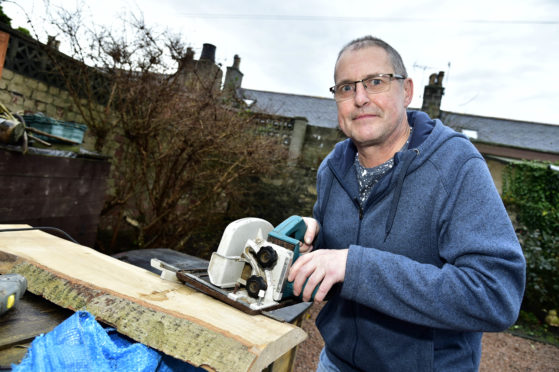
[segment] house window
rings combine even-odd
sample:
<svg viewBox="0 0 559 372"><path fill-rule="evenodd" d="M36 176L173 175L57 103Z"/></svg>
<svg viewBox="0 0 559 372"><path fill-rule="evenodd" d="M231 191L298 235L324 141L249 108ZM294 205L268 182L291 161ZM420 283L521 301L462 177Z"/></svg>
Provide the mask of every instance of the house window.
<svg viewBox="0 0 559 372"><path fill-rule="evenodd" d="M477 130L463 129L460 131L469 138L472 139L478 139L478 134Z"/></svg>

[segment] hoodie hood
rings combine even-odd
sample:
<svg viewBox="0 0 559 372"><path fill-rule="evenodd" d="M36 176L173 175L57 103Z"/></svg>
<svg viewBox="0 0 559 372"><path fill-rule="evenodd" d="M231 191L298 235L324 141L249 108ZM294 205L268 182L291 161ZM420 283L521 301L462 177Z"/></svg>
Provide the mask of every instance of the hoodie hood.
<svg viewBox="0 0 559 372"><path fill-rule="evenodd" d="M396 154L395 159L396 164L400 159L401 155L407 151L417 149L423 155L419 160L415 167L421 165L421 159L425 160L429 158L430 154L438 150L440 146L453 137L459 137L468 138L443 125L439 119L431 119L425 112L419 111L407 111L408 124L413 127L413 133L407 150ZM332 170L337 171L340 176L346 176L343 172L348 170L353 163L357 150L351 139L347 139L337 144L333 152L329 155L328 164Z"/></svg>
<svg viewBox="0 0 559 372"><path fill-rule="evenodd" d="M407 111L409 125L413 127L413 132L408 149L394 155L394 168L375 186L375 190L365 204L362 210L357 201L358 193L357 182L353 165L357 149L351 139L338 143L326 162L336 178L363 214L377 199L384 197L389 192L394 190L390 209L385 229L385 240L389 236L397 209L402 189L406 176L416 170L425 162L447 141L454 137L466 137L443 125L439 119L431 119L426 113L419 111Z"/></svg>

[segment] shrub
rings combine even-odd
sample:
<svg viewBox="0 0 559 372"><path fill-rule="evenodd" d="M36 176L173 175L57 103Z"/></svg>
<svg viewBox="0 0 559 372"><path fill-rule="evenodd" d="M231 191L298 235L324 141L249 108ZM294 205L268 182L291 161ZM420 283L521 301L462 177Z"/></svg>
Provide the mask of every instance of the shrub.
<svg viewBox="0 0 559 372"><path fill-rule="evenodd" d="M516 215L517 234L525 255L527 264L526 289L522 308L542 316L545 309L555 309L559 307L559 172L553 170L548 163L524 162L511 164L506 167L503 179L503 199L508 209Z"/></svg>

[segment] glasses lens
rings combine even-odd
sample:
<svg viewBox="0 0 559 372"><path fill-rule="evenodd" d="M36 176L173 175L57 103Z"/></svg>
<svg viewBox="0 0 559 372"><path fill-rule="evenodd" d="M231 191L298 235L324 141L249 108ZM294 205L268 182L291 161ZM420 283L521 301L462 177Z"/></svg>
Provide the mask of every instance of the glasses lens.
<svg viewBox="0 0 559 372"><path fill-rule="evenodd" d="M347 84L342 84L335 87L335 90L334 95L336 100L344 100L352 98L354 94L354 89L355 83L349 83Z"/></svg>
<svg viewBox="0 0 559 372"><path fill-rule="evenodd" d="M383 92L387 90L390 84L390 77L388 76L374 76L363 81L366 90L370 93L378 93Z"/></svg>

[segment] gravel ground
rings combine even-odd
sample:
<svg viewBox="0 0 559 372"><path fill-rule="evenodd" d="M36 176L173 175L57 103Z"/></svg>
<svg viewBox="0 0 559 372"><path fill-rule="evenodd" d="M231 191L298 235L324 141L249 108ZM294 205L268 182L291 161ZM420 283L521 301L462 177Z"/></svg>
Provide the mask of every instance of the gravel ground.
<svg viewBox="0 0 559 372"><path fill-rule="evenodd" d="M482 341L483 345L480 372L559 372L559 348L554 346L511 335L507 333L485 333ZM308 339L298 346L294 372L308 372L316 370L319 354L323 346L323 341L314 323L317 315L322 305L313 305L303 320L302 327L308 334Z"/></svg>

